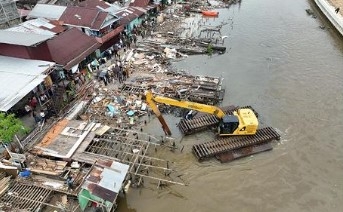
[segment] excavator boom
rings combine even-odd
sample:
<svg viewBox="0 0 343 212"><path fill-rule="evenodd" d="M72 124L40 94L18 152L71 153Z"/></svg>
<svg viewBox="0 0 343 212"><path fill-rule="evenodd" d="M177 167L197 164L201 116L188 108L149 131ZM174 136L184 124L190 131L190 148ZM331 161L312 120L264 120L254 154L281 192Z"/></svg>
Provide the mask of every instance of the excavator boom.
<svg viewBox="0 0 343 212"><path fill-rule="evenodd" d="M219 108L215 106L208 105L192 102L180 100L176 100L171 98L160 96L154 96L151 91L147 91L145 94L145 99L147 103L156 115L160 122L161 122L163 130L167 135L171 135L171 132L163 117L156 104L154 103L161 103L173 106L195 110L201 112L212 114L221 119L225 116L225 113Z"/></svg>

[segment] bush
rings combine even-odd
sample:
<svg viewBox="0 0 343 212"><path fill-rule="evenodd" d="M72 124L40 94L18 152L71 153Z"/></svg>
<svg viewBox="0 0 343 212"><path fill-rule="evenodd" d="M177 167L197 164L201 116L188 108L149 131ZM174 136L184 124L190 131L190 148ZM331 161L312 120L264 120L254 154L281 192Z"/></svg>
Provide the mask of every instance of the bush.
<svg viewBox="0 0 343 212"><path fill-rule="evenodd" d="M209 56L212 56L213 52L213 48L212 44L208 44L208 46L206 52Z"/></svg>
<svg viewBox="0 0 343 212"><path fill-rule="evenodd" d="M4 143L8 143L12 142L15 134L20 133L18 134L26 133L29 131L24 127L22 122L20 119L16 118L14 114L10 114L0 113L0 140L4 142Z"/></svg>

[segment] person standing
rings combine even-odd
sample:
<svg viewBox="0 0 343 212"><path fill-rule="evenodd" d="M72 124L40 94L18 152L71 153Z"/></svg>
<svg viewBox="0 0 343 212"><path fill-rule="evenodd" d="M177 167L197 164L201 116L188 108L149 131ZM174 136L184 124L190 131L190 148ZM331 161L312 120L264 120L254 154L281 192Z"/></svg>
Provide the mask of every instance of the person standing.
<svg viewBox="0 0 343 212"><path fill-rule="evenodd" d="M114 47L114 56L115 58L119 58L119 53L118 55L119 48L119 44L115 44Z"/></svg>
<svg viewBox="0 0 343 212"><path fill-rule="evenodd" d="M45 122L46 115L44 111L42 109L39 114L40 118L40 120L41 122Z"/></svg>
<svg viewBox="0 0 343 212"><path fill-rule="evenodd" d="M132 37L135 47L137 46L137 35L135 34L133 34Z"/></svg>
<svg viewBox="0 0 343 212"><path fill-rule="evenodd" d="M33 109L32 114L33 119L34 118L36 124L40 122L41 120L39 116L37 116L35 111Z"/></svg>
<svg viewBox="0 0 343 212"><path fill-rule="evenodd" d="M127 80L128 79L130 74L130 66L126 66L125 69L126 75Z"/></svg>
<svg viewBox="0 0 343 212"><path fill-rule="evenodd" d="M339 7L335 9L336 14L337 13L341 10L340 9Z"/></svg>
<svg viewBox="0 0 343 212"><path fill-rule="evenodd" d="M126 69L122 69L123 81L126 81L127 76Z"/></svg>
<svg viewBox="0 0 343 212"><path fill-rule="evenodd" d="M120 70L118 65L116 64L114 68L114 76L117 77L115 78L119 80L119 74Z"/></svg>
<svg viewBox="0 0 343 212"><path fill-rule="evenodd" d="M38 102L36 97L33 96L30 100L29 98L29 106L33 109L35 109L37 105Z"/></svg>
<svg viewBox="0 0 343 212"><path fill-rule="evenodd" d="M120 85L123 81L123 73L122 69L119 69L118 78Z"/></svg>
<svg viewBox="0 0 343 212"><path fill-rule="evenodd" d="M74 180L72 176L70 175L69 175L66 180L66 183L68 187L68 190L72 190L73 188Z"/></svg>
<svg viewBox="0 0 343 212"><path fill-rule="evenodd" d="M106 75L106 73L103 77L103 81L105 85L106 87L108 83L108 79Z"/></svg>

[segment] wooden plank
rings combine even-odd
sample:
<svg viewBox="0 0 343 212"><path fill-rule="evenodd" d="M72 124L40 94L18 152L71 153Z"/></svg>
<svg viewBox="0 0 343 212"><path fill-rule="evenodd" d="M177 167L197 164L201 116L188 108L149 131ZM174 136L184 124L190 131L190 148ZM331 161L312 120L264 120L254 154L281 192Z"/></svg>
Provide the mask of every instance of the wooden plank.
<svg viewBox="0 0 343 212"><path fill-rule="evenodd" d="M10 183L10 178L12 177L8 176L10 177L4 177L4 178L0 180L0 196L6 191L10 184L9 181Z"/></svg>
<svg viewBox="0 0 343 212"><path fill-rule="evenodd" d="M98 128L95 132L96 135L100 136L107 132L111 127L110 127L106 125L102 126L99 130Z"/></svg>

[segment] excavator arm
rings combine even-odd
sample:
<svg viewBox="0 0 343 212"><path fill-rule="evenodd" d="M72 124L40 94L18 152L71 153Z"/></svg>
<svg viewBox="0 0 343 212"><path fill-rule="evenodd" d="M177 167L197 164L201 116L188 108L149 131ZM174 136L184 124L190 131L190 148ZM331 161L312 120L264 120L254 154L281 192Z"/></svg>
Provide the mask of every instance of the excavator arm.
<svg viewBox="0 0 343 212"><path fill-rule="evenodd" d="M208 105L192 102L180 100L176 100L171 98L160 96L154 96L151 91L147 91L145 94L145 99L150 108L151 108L159 120L166 135L171 135L171 132L156 104L157 103L161 103L173 106L195 110L201 112L212 114L221 119L225 116L225 113L219 108L215 106Z"/></svg>

